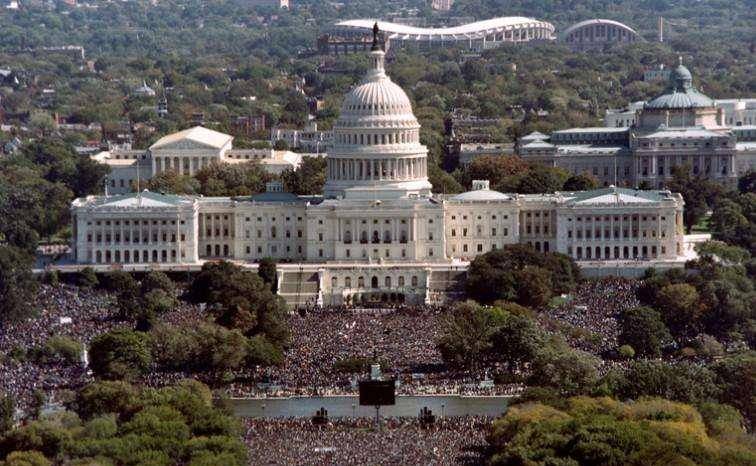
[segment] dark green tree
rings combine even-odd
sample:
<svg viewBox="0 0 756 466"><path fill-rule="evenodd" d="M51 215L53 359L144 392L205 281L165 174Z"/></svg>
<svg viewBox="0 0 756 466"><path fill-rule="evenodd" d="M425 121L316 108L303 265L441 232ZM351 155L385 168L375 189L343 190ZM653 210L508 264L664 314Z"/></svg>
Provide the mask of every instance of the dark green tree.
<svg viewBox="0 0 756 466"><path fill-rule="evenodd" d="M14 247L0 245L0 322L11 322L26 319L34 313L34 307L30 305L34 300L37 284L31 272L32 258L23 251Z"/></svg>
<svg viewBox="0 0 756 466"><path fill-rule="evenodd" d="M152 362L149 345L149 338L147 334L125 329L117 329L97 336L91 343L89 352L91 369L97 377L108 380L132 379L143 374L149 369Z"/></svg>
<svg viewBox="0 0 756 466"><path fill-rule="evenodd" d="M640 307L627 310L621 313L619 320L620 332L617 342L621 345L629 345L634 349L636 354L645 357L658 358L665 343L671 341L671 336L660 315L656 310L648 307Z"/></svg>

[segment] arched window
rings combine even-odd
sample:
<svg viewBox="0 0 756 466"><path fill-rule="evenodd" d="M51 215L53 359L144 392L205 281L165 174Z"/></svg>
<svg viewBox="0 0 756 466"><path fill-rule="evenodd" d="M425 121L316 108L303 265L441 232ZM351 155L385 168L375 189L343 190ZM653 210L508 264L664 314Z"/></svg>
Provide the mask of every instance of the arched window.
<svg viewBox="0 0 756 466"><path fill-rule="evenodd" d="M331 285L332 289L336 288L337 286L337 277L332 277L331 280Z"/></svg>
<svg viewBox="0 0 756 466"><path fill-rule="evenodd" d="M277 233L276 228L277 227L273 226L271 228L271 238L276 238Z"/></svg>
<svg viewBox="0 0 756 466"><path fill-rule="evenodd" d="M351 288L352 284L351 283L351 277L346 277L345 280L345 287L347 288Z"/></svg>
<svg viewBox="0 0 756 466"><path fill-rule="evenodd" d="M385 230L384 233L384 243L391 243L392 239L390 230Z"/></svg>
<svg viewBox="0 0 756 466"><path fill-rule="evenodd" d="M378 277L374 276L371 279L371 287L374 288L378 288Z"/></svg>
<svg viewBox="0 0 756 466"><path fill-rule="evenodd" d="M391 286L391 278L390 276L386 276L384 280L384 284L386 288L390 288Z"/></svg>
<svg viewBox="0 0 756 466"><path fill-rule="evenodd" d="M399 276L398 279L398 286L400 287L404 287L405 285L405 281L404 276Z"/></svg>
<svg viewBox="0 0 756 466"><path fill-rule="evenodd" d="M366 231L362 231L360 235L360 242L363 244L367 244L368 242L368 232Z"/></svg>
<svg viewBox="0 0 756 466"><path fill-rule="evenodd" d="M344 234L344 243L349 244L351 244L352 240L352 235L350 230L346 230Z"/></svg>
<svg viewBox="0 0 756 466"><path fill-rule="evenodd" d="M407 232L406 230L402 230L400 234L400 243L407 243Z"/></svg>
<svg viewBox="0 0 756 466"><path fill-rule="evenodd" d="M418 285L418 277L416 276L412 276L411 279L411 286L413 287L417 287Z"/></svg>
<svg viewBox="0 0 756 466"><path fill-rule="evenodd" d="M372 243L380 243L380 235L378 231L376 230L374 231L373 232Z"/></svg>
<svg viewBox="0 0 756 466"><path fill-rule="evenodd" d="M365 284L364 278L363 276L359 276L358 279L358 287L360 288L364 288Z"/></svg>

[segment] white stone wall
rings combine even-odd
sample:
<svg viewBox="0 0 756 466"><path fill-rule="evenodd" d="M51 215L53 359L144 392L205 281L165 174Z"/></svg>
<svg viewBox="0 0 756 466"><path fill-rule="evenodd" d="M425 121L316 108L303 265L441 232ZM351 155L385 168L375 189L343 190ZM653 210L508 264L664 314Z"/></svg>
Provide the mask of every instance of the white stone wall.
<svg viewBox="0 0 756 466"><path fill-rule="evenodd" d="M508 244L513 244L519 242L519 205L511 201L498 202L494 201L474 202L450 201L445 204L445 221L446 257L464 260L471 260L476 256L492 250L502 248Z"/></svg>
<svg viewBox="0 0 756 466"><path fill-rule="evenodd" d="M137 211L133 209L119 209L93 210L79 209L74 212L75 231L74 244L74 258L77 263L102 264L173 263L196 263L199 259L197 252L197 209L157 209L143 208Z"/></svg>

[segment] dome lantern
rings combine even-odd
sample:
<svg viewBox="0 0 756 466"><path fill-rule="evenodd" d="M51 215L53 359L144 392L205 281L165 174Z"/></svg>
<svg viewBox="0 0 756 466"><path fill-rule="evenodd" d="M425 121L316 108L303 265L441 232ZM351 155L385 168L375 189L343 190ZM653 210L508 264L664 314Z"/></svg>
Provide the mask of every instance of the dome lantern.
<svg viewBox="0 0 756 466"><path fill-rule="evenodd" d="M361 82L344 97L339 116L333 128L334 137L333 148L328 154L327 181L324 189L326 197L379 198L399 198L411 196L429 196L431 187L427 177L427 148L419 142L420 125L413 113L410 99L399 85L394 83L386 73L384 65L385 54L378 44L378 30L374 27L374 45L369 53L372 65Z"/></svg>

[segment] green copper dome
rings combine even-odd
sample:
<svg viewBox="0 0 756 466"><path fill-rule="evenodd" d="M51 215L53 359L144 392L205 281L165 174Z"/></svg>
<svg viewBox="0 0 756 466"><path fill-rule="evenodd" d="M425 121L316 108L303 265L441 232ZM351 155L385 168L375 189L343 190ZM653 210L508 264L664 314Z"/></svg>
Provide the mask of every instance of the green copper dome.
<svg viewBox="0 0 756 466"><path fill-rule="evenodd" d="M716 102L696 89L692 84L692 74L681 62L670 74L669 83L667 89L660 95L645 104L645 109L678 109L697 108L714 107Z"/></svg>

